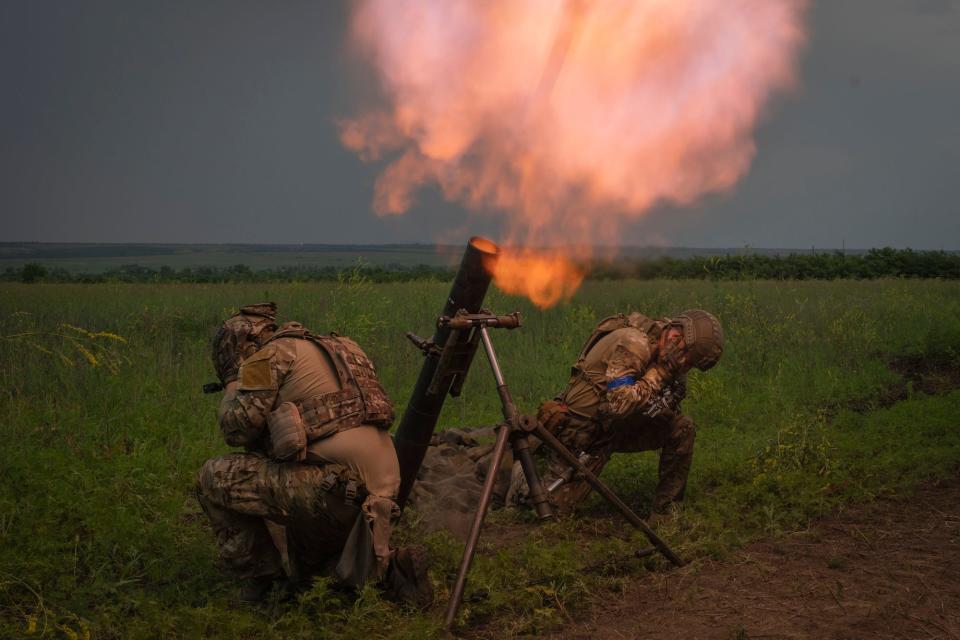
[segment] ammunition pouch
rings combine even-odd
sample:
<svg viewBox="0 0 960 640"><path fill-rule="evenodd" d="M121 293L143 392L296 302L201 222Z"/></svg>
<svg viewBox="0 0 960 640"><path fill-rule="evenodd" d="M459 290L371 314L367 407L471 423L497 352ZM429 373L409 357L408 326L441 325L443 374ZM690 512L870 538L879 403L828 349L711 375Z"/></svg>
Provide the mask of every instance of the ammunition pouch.
<svg viewBox="0 0 960 640"><path fill-rule="evenodd" d="M267 416L267 425L270 438L272 457L278 460L289 461L301 461L305 459L307 442L308 440L305 426L298 408L293 402L283 402Z"/></svg>
<svg viewBox="0 0 960 640"><path fill-rule="evenodd" d="M312 397L296 403L303 421L307 441L311 442L329 437L339 432L365 424L366 414L363 399L355 389L343 389L336 392Z"/></svg>

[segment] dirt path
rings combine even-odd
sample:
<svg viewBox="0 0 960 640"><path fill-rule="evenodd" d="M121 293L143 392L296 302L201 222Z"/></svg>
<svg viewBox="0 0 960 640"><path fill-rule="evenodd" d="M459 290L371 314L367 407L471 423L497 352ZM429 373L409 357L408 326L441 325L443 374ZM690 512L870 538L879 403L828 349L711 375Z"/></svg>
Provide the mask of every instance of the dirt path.
<svg viewBox="0 0 960 640"><path fill-rule="evenodd" d="M597 594L593 605L580 622L568 625L557 637L599 640L627 638L712 639L797 638L835 639L858 638L945 638L960 640L960 475L922 488L909 500L878 500L822 522L809 531L789 535L778 541L752 544L724 561L707 561L639 581L622 594Z"/></svg>

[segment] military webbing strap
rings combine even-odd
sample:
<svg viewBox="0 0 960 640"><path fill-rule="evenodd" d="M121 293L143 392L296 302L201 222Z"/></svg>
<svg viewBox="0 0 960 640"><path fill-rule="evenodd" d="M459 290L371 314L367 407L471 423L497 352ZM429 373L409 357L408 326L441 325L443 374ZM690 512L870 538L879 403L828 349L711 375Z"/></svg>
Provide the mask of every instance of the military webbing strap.
<svg viewBox="0 0 960 640"><path fill-rule="evenodd" d="M347 364L341 356L340 349L330 343L330 339L323 336L317 336L301 325L289 323L294 326L287 326L273 335L271 342L283 338L293 338L309 340L321 348L327 355L335 368L341 387L356 386L356 382Z"/></svg>
<svg viewBox="0 0 960 640"><path fill-rule="evenodd" d="M577 357L576 366L582 364L586 356L593 347L604 337L613 331L629 326L629 322L626 315L621 313L604 319L599 322L583 345Z"/></svg>
<svg viewBox="0 0 960 640"><path fill-rule="evenodd" d="M320 483L320 488L326 492L339 492L338 487L343 486L343 498L347 503L360 504L369 494L365 486L355 473L345 466L337 464L330 464L325 467L328 471Z"/></svg>

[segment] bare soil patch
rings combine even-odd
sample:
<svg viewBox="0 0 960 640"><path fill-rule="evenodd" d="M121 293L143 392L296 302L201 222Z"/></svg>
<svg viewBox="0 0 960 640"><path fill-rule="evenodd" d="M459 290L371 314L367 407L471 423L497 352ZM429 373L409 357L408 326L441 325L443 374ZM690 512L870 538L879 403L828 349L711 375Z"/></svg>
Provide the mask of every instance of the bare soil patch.
<svg viewBox="0 0 960 640"><path fill-rule="evenodd" d="M960 640L960 474L948 480L929 484L907 499L882 499L852 508L805 531L748 546L722 561L699 561L687 567L642 578L619 593L596 593L588 610L554 637L597 640L629 638L749 639L756 638L945 638Z"/></svg>
<svg viewBox="0 0 960 640"><path fill-rule="evenodd" d="M903 376L907 385L911 386L913 392L920 392L932 395L945 393L960 387L960 368L946 362L938 363L930 363L929 359L919 356L906 356L893 359L890 364L891 368Z"/></svg>
<svg viewBox="0 0 960 640"><path fill-rule="evenodd" d="M932 362L923 356L901 356L892 359L889 363L889 368L901 376L901 380L881 394L845 403L843 407L860 412L889 407L918 393L933 395L945 394L960 387L960 368L947 363Z"/></svg>

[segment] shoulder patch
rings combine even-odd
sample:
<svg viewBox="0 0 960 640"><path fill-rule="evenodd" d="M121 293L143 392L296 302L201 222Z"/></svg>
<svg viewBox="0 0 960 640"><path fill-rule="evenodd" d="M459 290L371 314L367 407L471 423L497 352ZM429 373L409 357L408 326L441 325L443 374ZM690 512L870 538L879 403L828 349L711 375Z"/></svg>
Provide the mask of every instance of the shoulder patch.
<svg viewBox="0 0 960 640"><path fill-rule="evenodd" d="M241 364L238 373L238 391L268 390L277 388L276 374L273 365L274 349L266 348L255 353Z"/></svg>

